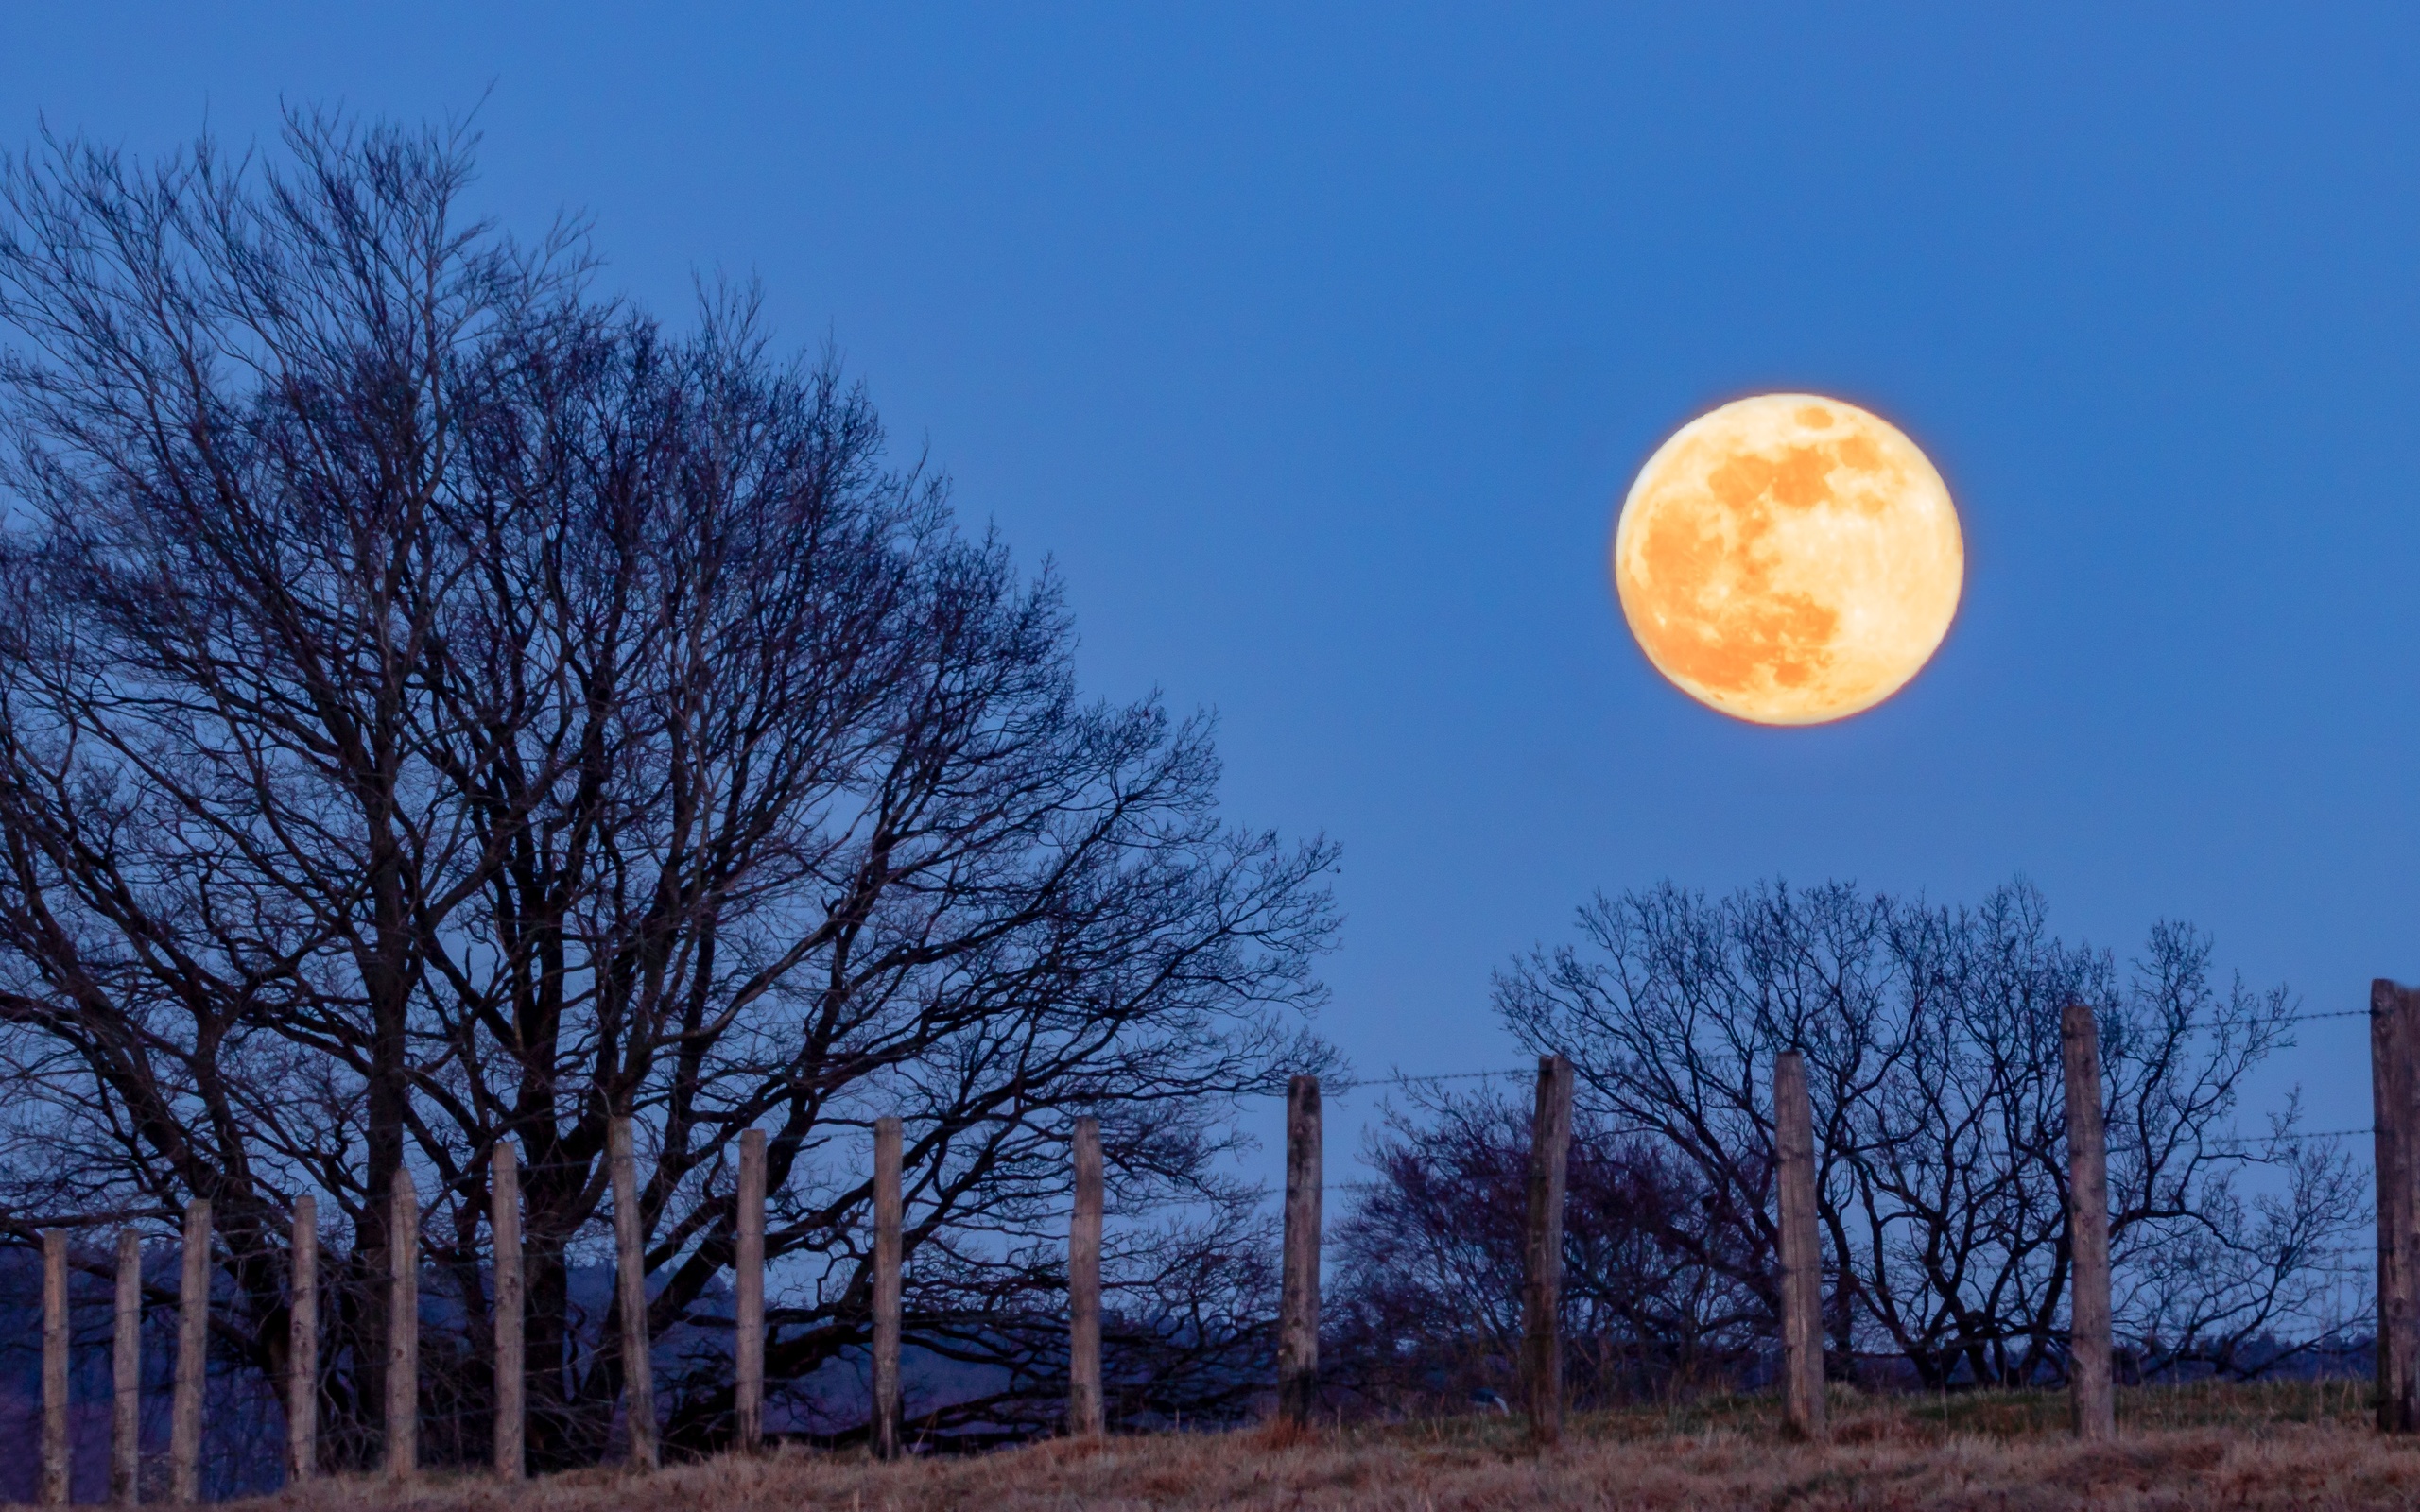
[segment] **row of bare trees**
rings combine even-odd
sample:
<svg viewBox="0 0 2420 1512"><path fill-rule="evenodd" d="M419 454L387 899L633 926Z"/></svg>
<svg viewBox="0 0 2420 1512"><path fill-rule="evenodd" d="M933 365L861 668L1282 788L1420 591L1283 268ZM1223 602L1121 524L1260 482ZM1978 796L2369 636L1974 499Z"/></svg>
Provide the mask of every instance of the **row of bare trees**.
<svg viewBox="0 0 2420 1512"><path fill-rule="evenodd" d="M638 1120L651 1333L715 1322L735 1248L735 1155L743 1130L768 1132L769 1379L798 1387L859 1357L868 1339L870 1128L883 1113L905 1120L908 1344L974 1382L939 1427L1013 1424L1036 1380L1064 1369L1062 1249L1069 1125L1098 1116L1115 1227L1104 1249L1111 1400L1128 1413L1215 1411L1240 1400L1270 1284L1249 1190L1222 1175L1236 1102L1329 1059L1299 1017L1319 996L1308 965L1330 933L1329 850L1223 825L1208 726L1078 694L1061 591L954 524L941 479L888 464L874 410L834 367L777 358L746 295L710 295L687 335L596 292L576 231L521 242L469 213L471 139L297 114L275 163L197 147L148 165L82 143L50 142L0 174L0 1200L21 1214L215 1205L226 1240L219 1346L273 1379L286 1369L283 1220L312 1193L331 1227L321 1439L337 1463L374 1463L383 1407L389 1194L406 1168L422 1194L433 1286L460 1330L458 1388L486 1393L488 1157L510 1141L524 1171L530 1453L542 1469L603 1455L622 1370L617 1313L579 1282L602 1259L609 1121ZM667 1367L666 1445L704 1449L731 1432L728 1353Z"/></svg>
<svg viewBox="0 0 2420 1512"><path fill-rule="evenodd" d="M1775 884L1719 899L1668 885L1598 900L1581 912L1579 943L1522 959L1497 979L1497 1012L1523 1042L1573 1059L1580 1090L1564 1247L1569 1388L1583 1402L1763 1377L1773 1356L1778 1305L1771 1071L1776 1051L1800 1050L1813 1092L1828 1368L1837 1377L1942 1385L2044 1383L2065 1379L2068 1276L2061 1006L2090 1004L2100 1024L2118 1338L2131 1370L2256 1373L2344 1343L2368 1327L2367 1268L2354 1248L2368 1219L2367 1175L2341 1141L2301 1138L2297 1108L2244 1134L2246 1078L2292 1039L2290 998L2213 979L2208 940L2184 926L2159 925L2129 966L2049 934L2040 895L2020 884L1962 909L1831 885L1802 891ZM1340 1225L1336 1349L1355 1388L1388 1403L1502 1385L1515 1352L1529 1113L1505 1092L1429 1091L1398 1104L1367 1153L1377 1178Z"/></svg>

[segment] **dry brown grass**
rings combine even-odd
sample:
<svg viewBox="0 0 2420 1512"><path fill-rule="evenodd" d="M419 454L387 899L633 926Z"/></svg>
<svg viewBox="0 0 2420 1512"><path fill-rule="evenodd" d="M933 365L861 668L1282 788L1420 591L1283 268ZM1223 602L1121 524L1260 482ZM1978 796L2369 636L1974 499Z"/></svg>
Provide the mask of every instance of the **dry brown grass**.
<svg viewBox="0 0 2420 1512"><path fill-rule="evenodd" d="M1055 1442L977 1458L875 1466L856 1455L792 1454L678 1467L644 1479L607 1469L553 1477L510 1490L479 1478L429 1479L403 1491L371 1481L330 1481L251 1506L325 1512L376 1505L449 1512L1063 1512L1079 1509L1287 1508L1313 1512L1444 1512L1448 1509L2099 1509L2171 1512L2209 1508L2420 1508L2420 1444L2387 1441L2366 1428L2363 1388L2338 1384L2143 1390L2120 1394L2120 1442L2088 1451L2065 1438L2063 1398L2000 1393L1947 1400L1836 1398L1836 1443L1822 1449L1778 1443L1770 1400L1736 1398L1582 1418L1561 1451L1534 1457L1502 1418L1323 1432L1288 1441L1263 1432L1120 1438L1099 1447Z"/></svg>

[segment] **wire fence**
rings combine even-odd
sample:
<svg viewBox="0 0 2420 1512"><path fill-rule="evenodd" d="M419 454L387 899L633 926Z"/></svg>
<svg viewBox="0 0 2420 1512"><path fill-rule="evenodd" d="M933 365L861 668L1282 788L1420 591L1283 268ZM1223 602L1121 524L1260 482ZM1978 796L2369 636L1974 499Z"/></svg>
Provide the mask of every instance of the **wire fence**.
<svg viewBox="0 0 2420 1512"><path fill-rule="evenodd" d="M139 1489L154 1498L168 1491L180 1288L181 1211L164 1206L129 1206L100 1212L0 1212L0 1384L30 1376L42 1354L43 1288L26 1263L46 1229L78 1236L130 1229L141 1236L136 1287L139 1366L135 1416ZM274 1291L293 1237L283 1225L229 1214L213 1226L212 1337L201 1380L210 1427L198 1470L200 1494L216 1498L274 1489L282 1481L278 1451L288 1434L285 1384L266 1371L232 1324L246 1287ZM466 1263L424 1263L418 1314L417 1436L421 1460L433 1466L475 1466L488 1460L494 1419L490 1277L474 1254ZM388 1293L383 1256L351 1254L320 1239L317 1302L320 1324L318 1462L334 1467L373 1467L387 1451L375 1405L361 1399L377 1388ZM112 1302L117 1262L107 1246L76 1239L69 1244L66 1346L79 1424L69 1478L78 1499L96 1498L108 1481L101 1412L112 1390ZM1530 1082L1541 1074L1536 1065L1326 1078L1327 1094ZM593 1461L614 1453L616 1418L565 1410L547 1398L529 1402L531 1433L570 1444L574 1458ZM2289 1148L2376 1137L2368 1126L2201 1134L2196 1145L2210 1156L2251 1157ZM590 1277L587 1296L575 1298L565 1369L592 1369L611 1353L611 1298L601 1276ZM32 1392L0 1390L0 1435L18 1413L19 1445L37 1435L26 1410ZM1322 1181L1319 1190L1348 1198L1382 1195L1395 1190L1384 1180ZM2280 1025L2373 1017L2368 1009L2296 1014L2267 1022ZM10 1485L24 1457L0 1455L0 1495L33 1489ZM1646 1125L1591 1131L1599 1136L1655 1138L1671 1131ZM593 1176L595 1164L566 1161L562 1170Z"/></svg>

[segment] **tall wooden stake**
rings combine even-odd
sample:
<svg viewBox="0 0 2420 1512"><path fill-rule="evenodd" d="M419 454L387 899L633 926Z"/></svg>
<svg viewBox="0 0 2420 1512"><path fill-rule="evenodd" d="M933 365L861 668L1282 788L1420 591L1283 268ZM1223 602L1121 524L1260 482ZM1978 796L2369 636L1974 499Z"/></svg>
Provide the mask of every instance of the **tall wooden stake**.
<svg viewBox="0 0 2420 1512"><path fill-rule="evenodd" d="M207 1348L210 1273L211 1203L197 1198L186 1205L182 1254L179 1343L171 1417L171 1485L173 1501L189 1504L199 1501L199 1468Z"/></svg>
<svg viewBox="0 0 2420 1512"><path fill-rule="evenodd" d="M2068 1228L2071 1267L2071 1400L2074 1431L2080 1439L2099 1442L2115 1436L2107 1178L2100 1074L2096 1019L2090 1005L2069 1002L2063 1010L2062 1035L2069 1165Z"/></svg>
<svg viewBox="0 0 2420 1512"><path fill-rule="evenodd" d="M41 1502L49 1505L66 1505L69 1499L68 1393L69 1389L68 1278L67 1234L59 1228L43 1231L43 1352L42 1357Z"/></svg>
<svg viewBox="0 0 2420 1512"><path fill-rule="evenodd" d="M2393 1434L2420 1433L2420 992L2383 978L2373 981L2371 1000L2377 1265L2377 1420L2380 1430Z"/></svg>
<svg viewBox="0 0 2420 1512"><path fill-rule="evenodd" d="M764 1130L752 1128L742 1131L737 1189L735 1336L736 1445L742 1453L752 1453L761 1447L763 1427L765 1322L764 1311L765 1211L767 1185L767 1139Z"/></svg>
<svg viewBox="0 0 2420 1512"><path fill-rule="evenodd" d="M1103 1224L1103 1171L1098 1119L1084 1116L1075 1122L1073 1146L1074 1198L1068 1251L1070 1333L1068 1432L1076 1437L1100 1437L1105 1428L1101 1370L1100 1262Z"/></svg>
<svg viewBox="0 0 2420 1512"><path fill-rule="evenodd" d="M140 1449L142 1286L140 1236L130 1228L119 1230L116 1251L115 1303L112 1351L112 1418L111 1450L111 1500L118 1505L132 1506L137 1502Z"/></svg>
<svg viewBox="0 0 2420 1512"><path fill-rule="evenodd" d="M1531 1442L1542 1449L1560 1441L1563 1413L1560 1298L1568 1148L1572 1131L1573 1074L1569 1061L1561 1056L1540 1057L1529 1171L1521 1375Z"/></svg>
<svg viewBox="0 0 2420 1512"><path fill-rule="evenodd" d="M301 1194L294 1204L290 1242L289 1360L286 1412L286 1469L289 1484L300 1485L316 1474L319 1388L319 1349L317 1270L318 1238L315 1197Z"/></svg>
<svg viewBox="0 0 2420 1512"><path fill-rule="evenodd" d="M389 1294L388 1357L386 1383L386 1471L391 1479L404 1480L417 1473L417 1442L419 1311L418 1305L419 1211L414 1184L408 1169L398 1168L391 1194L389 1229Z"/></svg>
<svg viewBox="0 0 2420 1512"><path fill-rule="evenodd" d="M526 1394L525 1302L520 1197L516 1151L508 1140L499 1139L492 1157L491 1226L493 1246L494 1408L492 1449L494 1472L506 1481L524 1478L526 1464Z"/></svg>
<svg viewBox="0 0 2420 1512"><path fill-rule="evenodd" d="M620 1350L624 1376L631 1464L649 1470L658 1466L657 1426L651 1377L651 1339L648 1332L643 1237L631 1127L628 1118L615 1118L609 1125L609 1157L614 1206L614 1224L616 1246L617 1305L620 1321Z"/></svg>
<svg viewBox="0 0 2420 1512"><path fill-rule="evenodd" d="M1307 1428L1316 1413L1319 1390L1318 1343L1323 1168L1321 1092L1317 1077L1298 1074L1289 1081L1287 1108L1287 1160L1278 1351L1278 1404L1282 1419Z"/></svg>
<svg viewBox="0 0 2420 1512"><path fill-rule="evenodd" d="M1791 1050L1777 1055L1773 1075L1780 1231L1781 1301L1787 1429L1807 1441L1820 1442L1827 1437L1821 1321L1821 1254L1816 1196L1811 1099L1801 1055Z"/></svg>
<svg viewBox="0 0 2420 1512"><path fill-rule="evenodd" d="M873 1452L878 1459L895 1459L900 1452L903 1405L901 1374L902 1223L902 1125L897 1117L878 1117L874 1128L874 1219L873 1350Z"/></svg>

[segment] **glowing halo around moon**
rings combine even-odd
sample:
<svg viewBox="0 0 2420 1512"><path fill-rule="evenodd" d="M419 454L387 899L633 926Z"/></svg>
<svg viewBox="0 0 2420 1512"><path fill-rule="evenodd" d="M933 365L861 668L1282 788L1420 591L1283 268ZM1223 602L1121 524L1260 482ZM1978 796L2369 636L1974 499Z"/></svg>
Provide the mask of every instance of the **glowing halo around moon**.
<svg viewBox="0 0 2420 1512"><path fill-rule="evenodd" d="M1874 707L1903 687L1929 660L1948 631L1963 585L1963 540L1946 486L1923 453L1898 429L1858 406L1809 394L1775 394L1738 400L1703 415L1673 434L1646 463L1624 501L1613 545L1613 576L1626 620L1652 665L1684 692L1721 713L1759 724L1806 725L1840 719Z"/></svg>

